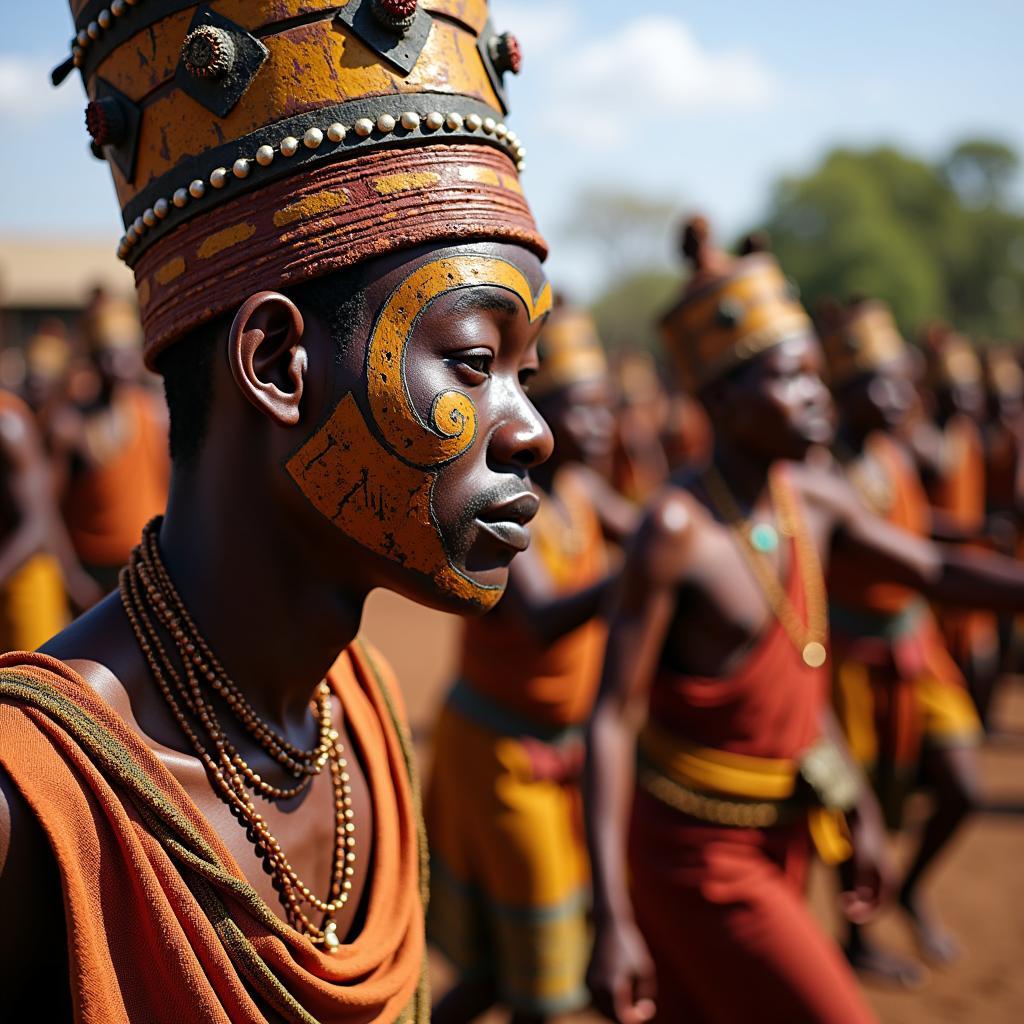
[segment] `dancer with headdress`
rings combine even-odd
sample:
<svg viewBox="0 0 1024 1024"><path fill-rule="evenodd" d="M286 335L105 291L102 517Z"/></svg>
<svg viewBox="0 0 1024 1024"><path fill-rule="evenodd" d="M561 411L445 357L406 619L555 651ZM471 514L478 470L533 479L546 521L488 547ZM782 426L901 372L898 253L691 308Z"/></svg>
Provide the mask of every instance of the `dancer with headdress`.
<svg viewBox="0 0 1024 1024"><path fill-rule="evenodd" d="M714 1022L749 1020L841 1024L873 1020L840 949L815 923L804 903L803 884L812 845L829 863L853 859L842 904L848 918L864 922L886 893L888 870L879 807L853 763L829 705L828 607L823 573L834 551L862 561L869 571L943 602L967 595L1009 608L1024 605L1024 568L994 556L970 559L894 528L868 511L847 482L828 465L804 460L809 448L832 440L833 420L822 355L810 321L771 255L757 252L734 260L710 249L703 223L687 230L693 274L682 298L663 320L663 335L687 387L702 399L714 426L715 448L708 470L676 478L649 507L625 566L621 598L612 618L603 678L589 732L585 789L595 892L596 939L589 980L602 1011L625 1024L643 1020Z"/></svg>
<svg viewBox="0 0 1024 1024"><path fill-rule="evenodd" d="M905 799L923 775L932 790L935 807L899 891L899 900L928 959L942 963L952 959L958 946L926 910L919 889L924 876L980 798L976 750L982 730L964 681L928 604L917 590L879 580L871 566L837 551L828 577L836 706L853 753L871 777L891 829L903 824ZM844 307L834 306L819 319L819 328L828 363L829 379L840 410L840 428L835 450L849 480L867 507L891 524L922 538L931 534L932 512L914 461L903 440L915 400L912 358L888 308L882 302L862 300ZM847 955L857 968L905 985L919 982L921 973L914 964L872 945L853 922L846 943ZM962 550L959 556L969 564L969 554Z"/></svg>
<svg viewBox="0 0 1024 1024"><path fill-rule="evenodd" d="M519 185L523 147L504 121L504 73L519 68L518 44L492 28L484 0L356 0L344 5L278 0L211 5L116 0L108 7L72 0L77 33L66 69L80 68L90 98L86 119L96 149L110 164L127 228L118 251L135 271L148 366L164 376L173 469L166 515L147 524L114 593L35 654L8 654L0 663L0 983L11 1018L84 1022L424 1022L429 1019L424 938L425 857L410 739L390 671L357 635L365 597L379 586L453 612L478 613L498 601L536 505L528 472L551 452L551 436L523 392L551 295L540 265L546 250Z"/></svg>
<svg viewBox="0 0 1024 1024"><path fill-rule="evenodd" d="M592 706L603 657L606 626L600 614L618 574L610 567L604 538L620 540L635 526L636 513L593 468L608 462L613 442L612 391L605 356L591 319L580 310L558 305L540 336L540 370L530 383L530 396L554 432L554 456L531 474L540 500L530 548L512 563L508 593L493 612L464 624L459 678L449 695L436 730L426 815L431 851L431 903L427 933L457 968L459 981L434 1010L435 1022L471 1021L496 1001L513 1009L515 1021L547 1021L587 1003L584 975L588 956L589 873L583 835L579 788L583 727Z"/></svg>

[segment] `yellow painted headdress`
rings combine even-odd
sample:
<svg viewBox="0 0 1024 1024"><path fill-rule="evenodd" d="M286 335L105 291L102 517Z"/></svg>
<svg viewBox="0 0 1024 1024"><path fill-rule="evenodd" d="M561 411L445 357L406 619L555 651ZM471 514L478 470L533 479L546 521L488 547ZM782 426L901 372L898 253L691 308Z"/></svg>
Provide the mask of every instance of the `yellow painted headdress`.
<svg viewBox="0 0 1024 1024"><path fill-rule="evenodd" d="M694 392L744 361L790 338L814 334L811 321L774 258L768 252L756 252L733 259L709 245L706 222L696 217L687 224L682 250L695 268L681 299L661 318L663 341L674 359L684 385Z"/></svg>
<svg viewBox="0 0 1024 1024"><path fill-rule="evenodd" d="M118 349L138 349L142 343L142 333L137 310L133 304L120 297L107 294L102 288L96 288L82 316L80 323L81 336L87 350L91 352Z"/></svg>
<svg viewBox="0 0 1024 1024"><path fill-rule="evenodd" d="M819 335L827 358L830 384L838 386L856 377L892 362L907 353L907 347L888 306L880 300L857 301L844 308L834 304L823 307L818 318Z"/></svg>
<svg viewBox="0 0 1024 1024"><path fill-rule="evenodd" d="M33 335L29 337L25 345L25 362L27 373L44 378L58 378L66 372L70 360L71 350L67 334L67 330L62 321L55 319L48 319L42 323Z"/></svg>
<svg viewBox="0 0 1024 1024"><path fill-rule="evenodd" d="M530 393L536 397L541 397L574 383L591 380L605 376L608 371L607 359L592 318L581 310L559 304L551 314L540 335L538 342L540 361L539 371L530 382Z"/></svg>
<svg viewBox="0 0 1024 1024"><path fill-rule="evenodd" d="M178 0L70 0L76 27L69 60L53 74L56 81L78 66L90 97L85 117L95 151L110 163L126 229L118 253L134 268L149 362L172 340L263 287L284 287L378 255L431 241L489 239L520 242L543 256L546 250L517 181L526 150L505 124L504 73L518 71L521 55L515 38L492 29L486 0L213 0L205 4Z"/></svg>
<svg viewBox="0 0 1024 1024"><path fill-rule="evenodd" d="M1007 346L997 346L986 351L985 365L987 380L990 392L995 395L1018 397L1024 394L1024 373L1014 349Z"/></svg>
<svg viewBox="0 0 1024 1024"><path fill-rule="evenodd" d="M979 384L983 382L983 368L976 350L968 338L956 332L947 325L938 322L928 325L924 330L922 340L927 362L928 382L933 388L941 389L960 384Z"/></svg>

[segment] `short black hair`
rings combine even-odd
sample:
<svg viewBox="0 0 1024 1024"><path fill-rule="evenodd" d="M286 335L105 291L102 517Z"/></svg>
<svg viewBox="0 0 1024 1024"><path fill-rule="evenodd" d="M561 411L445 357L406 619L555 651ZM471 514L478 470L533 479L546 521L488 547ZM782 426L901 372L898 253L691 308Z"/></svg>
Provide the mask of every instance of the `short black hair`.
<svg viewBox="0 0 1024 1024"><path fill-rule="evenodd" d="M177 466L186 466L197 458L206 436L212 399L213 366L218 344L229 329L234 313L218 317L202 325L169 346L156 360L155 369L163 377L170 422L169 438L171 458ZM363 268L356 266L313 279L284 291L302 311L311 311L327 324L339 357L365 321L365 276Z"/></svg>

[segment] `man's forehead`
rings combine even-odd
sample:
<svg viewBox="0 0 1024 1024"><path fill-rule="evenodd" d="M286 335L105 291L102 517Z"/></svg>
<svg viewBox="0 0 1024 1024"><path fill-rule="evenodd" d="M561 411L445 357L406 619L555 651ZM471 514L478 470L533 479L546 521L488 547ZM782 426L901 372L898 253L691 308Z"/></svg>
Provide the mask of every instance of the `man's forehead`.
<svg viewBox="0 0 1024 1024"><path fill-rule="evenodd" d="M482 256L500 259L512 265L523 275L534 297L539 295L547 282L540 259L529 249L515 244L480 241L441 247L435 246L411 250L382 259L370 276L376 279L370 287L383 288L394 287L412 271L433 261L460 256ZM470 287L462 290L469 294L482 293L484 288ZM497 285L487 289L492 295L498 290Z"/></svg>

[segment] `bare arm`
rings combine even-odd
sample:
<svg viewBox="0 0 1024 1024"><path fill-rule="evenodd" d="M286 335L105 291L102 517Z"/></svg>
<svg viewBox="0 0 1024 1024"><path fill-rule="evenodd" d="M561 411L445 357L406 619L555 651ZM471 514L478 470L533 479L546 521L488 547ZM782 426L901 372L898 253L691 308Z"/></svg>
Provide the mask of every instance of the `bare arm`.
<svg viewBox="0 0 1024 1024"><path fill-rule="evenodd" d="M12 410L5 410L0 415L0 449L7 467L7 488L17 519L17 524L0 545L0 583L5 583L16 570L31 556L46 547L47 527L51 519L51 511L45 506L44 495L47 484L45 464L40 444L31 423L21 414Z"/></svg>
<svg viewBox="0 0 1024 1024"><path fill-rule="evenodd" d="M808 497L828 508L835 529L833 540L834 548L882 581L901 584L917 591L939 604L1015 612L1024 610L1024 563L995 554L937 543L911 534L888 523L865 508L848 482L835 476L808 472L803 477L808 483Z"/></svg>
<svg viewBox="0 0 1024 1024"><path fill-rule="evenodd" d="M875 794L850 752L846 738L831 706L826 703L821 712L822 735L832 742L849 768L860 780L858 800L854 808L847 815L853 849L849 889L841 893L840 902L845 916L856 923L865 923L888 897L892 887L893 869L887 852L884 819Z"/></svg>
<svg viewBox="0 0 1024 1024"><path fill-rule="evenodd" d="M41 443L33 424L20 413L8 410L0 414L0 449L8 468L7 486L17 518L17 525L0 546L0 582L5 582L30 557L40 551L49 551L58 559L68 592L75 604L84 609L90 606L103 595L97 584L82 570L55 504L49 469Z"/></svg>
<svg viewBox="0 0 1024 1024"><path fill-rule="evenodd" d="M624 497L609 484L606 479L587 467L580 467L580 479L590 496L601 523L605 536L611 541L622 544L630 539L638 527L641 516L641 511L638 506Z"/></svg>
<svg viewBox="0 0 1024 1024"><path fill-rule="evenodd" d="M549 645L597 616L609 599L620 578L619 571L609 573L590 585L570 592L557 593L554 584L541 558L531 547L511 561L507 594L501 605L502 610L513 617L539 644Z"/></svg>
<svg viewBox="0 0 1024 1024"><path fill-rule="evenodd" d="M626 837L633 794L635 737L645 711L647 695L668 630L674 606L675 591L690 542L691 522L688 507L680 497L669 496L656 504L628 556L620 599L612 620L601 685L587 736L587 757L583 784L587 832L594 882L595 948L587 978L599 1009L612 1019L628 1024L645 1020L653 1013L653 967L634 921L627 880Z"/></svg>

